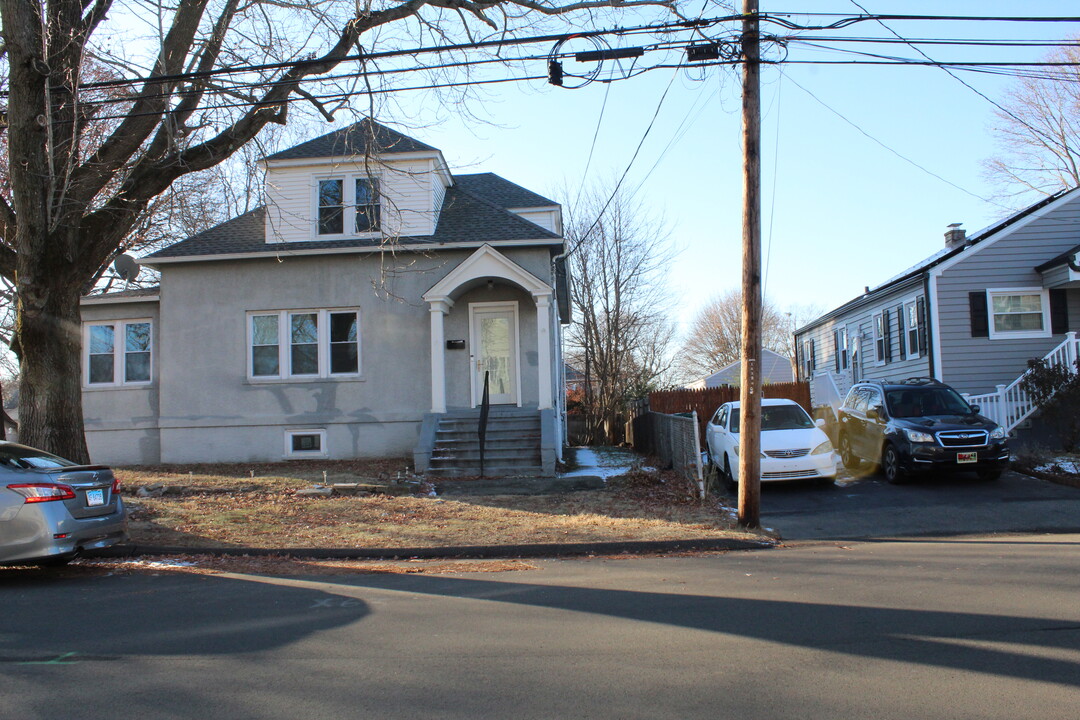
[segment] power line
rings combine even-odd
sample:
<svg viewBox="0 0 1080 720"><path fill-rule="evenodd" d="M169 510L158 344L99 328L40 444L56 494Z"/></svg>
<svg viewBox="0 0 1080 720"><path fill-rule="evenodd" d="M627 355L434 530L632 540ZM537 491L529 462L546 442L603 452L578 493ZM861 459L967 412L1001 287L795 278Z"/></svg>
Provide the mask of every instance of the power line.
<svg viewBox="0 0 1080 720"><path fill-rule="evenodd" d="M1069 148L1066 144L1033 126L1011 110L992 99L957 75L945 65L937 66L944 72L1009 117L1040 137L1054 145L1068 152ZM878 20L879 24L926 59L932 61L932 58L919 48L907 41L898 33L882 21ZM864 12L870 12L856 0L850 0L850 2Z"/></svg>
<svg viewBox="0 0 1080 720"><path fill-rule="evenodd" d="M817 102L867 138L904 161L925 173L978 200L1006 209L1006 207L989 199L980 196L960 186L937 174L904 155L873 136L851 120L819 98L812 92L793 79L789 74L786 78Z"/></svg>

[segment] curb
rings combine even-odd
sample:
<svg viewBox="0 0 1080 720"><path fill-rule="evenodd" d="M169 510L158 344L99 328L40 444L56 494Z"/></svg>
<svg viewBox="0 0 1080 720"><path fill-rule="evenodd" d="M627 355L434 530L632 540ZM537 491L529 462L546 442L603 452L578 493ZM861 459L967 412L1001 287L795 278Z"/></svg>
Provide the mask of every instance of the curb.
<svg viewBox="0 0 1080 720"><path fill-rule="evenodd" d="M124 545L88 551L82 557L95 558L121 558L150 555L277 556L318 559L432 559L455 558L483 559L494 558L551 558L594 555L647 554L670 552L760 550L773 548L777 544L764 540L759 541L709 538L693 540L604 542L587 543L511 545L501 546L459 546L428 548L197 548L188 547Z"/></svg>

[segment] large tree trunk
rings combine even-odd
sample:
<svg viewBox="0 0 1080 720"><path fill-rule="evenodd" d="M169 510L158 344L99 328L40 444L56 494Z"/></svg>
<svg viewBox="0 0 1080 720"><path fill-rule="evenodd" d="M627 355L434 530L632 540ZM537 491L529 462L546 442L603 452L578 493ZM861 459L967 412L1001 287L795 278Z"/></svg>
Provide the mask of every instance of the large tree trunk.
<svg viewBox="0 0 1080 720"><path fill-rule="evenodd" d="M18 220L15 236L17 308L15 343L20 361L20 441L82 463L89 460L83 432L80 359L81 331L79 303L86 270L80 267L77 257L79 212L67 202L63 187L68 176L70 141L63 139L72 133L71 88L74 78L65 74L63 59L52 56L58 67L52 69L43 55L44 33L37 3L14 0L2 0L1 7L10 73L8 141L14 205Z"/></svg>
<svg viewBox="0 0 1080 720"><path fill-rule="evenodd" d="M19 436L20 441L81 463L90 462L83 432L81 381L81 323L79 309L80 289L76 283L57 282L43 294L39 293L35 307L31 309L21 299L17 335L21 351L20 360ZM38 287L48 281L39 279Z"/></svg>

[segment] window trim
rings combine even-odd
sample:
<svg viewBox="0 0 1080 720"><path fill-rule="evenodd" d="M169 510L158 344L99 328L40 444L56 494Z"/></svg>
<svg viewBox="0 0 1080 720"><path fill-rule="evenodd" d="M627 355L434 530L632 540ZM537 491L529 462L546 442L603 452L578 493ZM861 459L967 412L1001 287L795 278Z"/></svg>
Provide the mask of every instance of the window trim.
<svg viewBox="0 0 1080 720"><path fill-rule="evenodd" d="M357 379L362 377L362 313L358 307L342 307L338 308L303 308L276 310L247 311L245 315L246 335L245 351L246 357L247 379L251 382L277 382L288 381L295 382L344 379ZM357 368L355 372L331 373L330 315L339 313L355 313L357 326ZM291 319L293 315L316 314L317 330L317 374L293 374L292 369L291 348ZM253 318L262 316L278 316L278 373L274 375L254 375L254 337Z"/></svg>
<svg viewBox="0 0 1080 720"><path fill-rule="evenodd" d="M918 308L918 295L902 302L903 310L903 326L904 338L906 342L906 350L904 359L909 360L915 360L921 357L919 350L920 342L919 336L923 332L923 328L919 325ZM908 322L911 316L912 311L915 315L916 326L910 326ZM914 342L912 342L912 335L913 331L915 335Z"/></svg>
<svg viewBox="0 0 1080 720"><path fill-rule="evenodd" d="M989 340L1048 338L1052 336L1049 296L1048 289L1037 287L1019 287L1015 288L986 288L988 334ZM993 301L995 295L1040 295L1041 311L1043 329L1039 331L999 331L995 329Z"/></svg>
<svg viewBox="0 0 1080 720"><path fill-rule="evenodd" d="M886 357L885 348L886 336L884 332L884 314L880 312L873 315L872 320L872 330L874 338L875 358L875 365L886 365Z"/></svg>
<svg viewBox="0 0 1080 720"><path fill-rule="evenodd" d="M310 195L311 213L310 236L299 241L318 241L381 237L384 221L382 184L378 174L358 172L332 172L313 175ZM319 234L319 188L320 182L339 179L342 183L342 233ZM356 232L356 180L362 179L372 181L378 203L377 208L377 225L375 229L363 232Z"/></svg>
<svg viewBox="0 0 1080 720"><path fill-rule="evenodd" d="M325 458L329 456L327 445L327 432L325 428L287 428L284 432L284 458L289 459L318 458ZM319 451L312 451L293 450L293 442L295 436L314 435L319 437Z"/></svg>
<svg viewBox="0 0 1080 720"><path fill-rule="evenodd" d="M154 366L155 362L154 339L154 323L152 318L125 318L127 319L84 321L83 326L83 350L82 354L83 372L83 387L87 389L129 387L145 387L154 384ZM91 328L109 326L114 328L114 339L112 351L113 361L113 379L109 382L90 382L90 338ZM126 380L127 351L126 346L126 329L128 325L147 324L150 330L149 347L148 345L149 360L148 364L149 376L148 380Z"/></svg>

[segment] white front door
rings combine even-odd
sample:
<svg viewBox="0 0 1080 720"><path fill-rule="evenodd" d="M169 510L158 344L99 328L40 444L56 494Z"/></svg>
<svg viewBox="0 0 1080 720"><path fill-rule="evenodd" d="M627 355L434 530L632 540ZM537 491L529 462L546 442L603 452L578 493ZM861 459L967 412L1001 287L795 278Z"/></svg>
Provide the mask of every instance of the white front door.
<svg viewBox="0 0 1080 720"><path fill-rule="evenodd" d="M474 405L479 406L482 401L485 373L488 378L490 404L518 404L518 354L516 305L499 305L477 304L472 306L473 389Z"/></svg>

